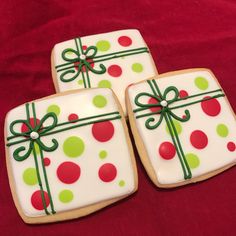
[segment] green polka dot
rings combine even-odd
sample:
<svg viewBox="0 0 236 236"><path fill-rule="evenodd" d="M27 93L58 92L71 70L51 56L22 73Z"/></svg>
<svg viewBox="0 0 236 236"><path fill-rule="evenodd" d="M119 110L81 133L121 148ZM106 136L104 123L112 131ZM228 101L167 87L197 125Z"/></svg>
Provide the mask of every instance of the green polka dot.
<svg viewBox="0 0 236 236"><path fill-rule="evenodd" d="M99 152L99 155L100 159L105 159L107 156L107 152L104 150L103 150Z"/></svg>
<svg viewBox="0 0 236 236"><path fill-rule="evenodd" d="M177 134L180 134L182 131L182 127L180 123L181 122L179 122L175 120L173 120L173 122L177 132ZM169 135L170 133L168 126L166 124L166 130Z"/></svg>
<svg viewBox="0 0 236 236"><path fill-rule="evenodd" d="M101 108L105 107L107 103L107 101L105 97L101 95L98 95L93 98L93 103L96 107Z"/></svg>
<svg viewBox="0 0 236 236"><path fill-rule="evenodd" d="M119 181L119 185L120 187L124 187L125 186L125 182L126 181L123 180Z"/></svg>
<svg viewBox="0 0 236 236"><path fill-rule="evenodd" d="M101 40L97 42L96 45L97 49L100 51L108 51L110 48L110 43L108 41L104 40Z"/></svg>
<svg viewBox="0 0 236 236"><path fill-rule="evenodd" d="M63 146L64 153L69 157L74 158L79 156L84 152L85 146L83 140L80 138L75 136L71 136L64 141Z"/></svg>
<svg viewBox="0 0 236 236"><path fill-rule="evenodd" d="M222 124L218 124L216 129L217 133L220 137L227 137L229 132L228 127L226 125Z"/></svg>
<svg viewBox="0 0 236 236"><path fill-rule="evenodd" d="M196 86L201 90L206 90L208 87L208 81L203 77L199 77L195 78L195 82L194 80Z"/></svg>
<svg viewBox="0 0 236 236"><path fill-rule="evenodd" d="M73 197L73 192L69 190L64 190L60 192L59 195L59 200L63 203L68 203L72 201L74 196Z"/></svg>
<svg viewBox="0 0 236 236"><path fill-rule="evenodd" d="M23 176L23 178L24 182L28 185L34 185L38 183L37 175L36 173L36 169L34 168L28 168L24 171Z"/></svg>
<svg viewBox="0 0 236 236"><path fill-rule="evenodd" d="M60 114L60 110L59 106L55 105L50 105L47 110L47 113L52 112L56 114L58 116Z"/></svg>
<svg viewBox="0 0 236 236"><path fill-rule="evenodd" d="M98 85L98 87L103 88L111 88L111 82L107 80L101 80Z"/></svg>
<svg viewBox="0 0 236 236"><path fill-rule="evenodd" d="M83 85L83 80L81 79L82 80L78 80L78 84L81 85Z"/></svg>
<svg viewBox="0 0 236 236"><path fill-rule="evenodd" d="M140 73L143 71L143 67L142 64L138 63L134 63L132 66L132 70L135 72Z"/></svg>
<svg viewBox="0 0 236 236"><path fill-rule="evenodd" d="M192 153L188 153L190 154L186 154L185 156L189 166L191 169L197 168L200 164L200 160L199 160L198 156Z"/></svg>

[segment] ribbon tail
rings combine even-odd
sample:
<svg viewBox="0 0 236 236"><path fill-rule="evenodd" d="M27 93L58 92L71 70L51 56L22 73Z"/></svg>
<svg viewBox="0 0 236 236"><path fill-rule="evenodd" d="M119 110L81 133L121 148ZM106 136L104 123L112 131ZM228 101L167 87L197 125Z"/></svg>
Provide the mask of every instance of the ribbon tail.
<svg viewBox="0 0 236 236"><path fill-rule="evenodd" d="M160 117L157 123L153 125L151 123L155 122L155 118L151 117L146 120L145 124L148 129L156 129L161 123L163 119L163 111L160 115Z"/></svg>
<svg viewBox="0 0 236 236"><path fill-rule="evenodd" d="M42 183L41 176L40 178L39 168L38 164L37 155L34 145L33 146L33 153L36 170L36 173L40 189L41 197L45 213L48 215L50 214L47 209L45 197L43 188Z"/></svg>
<svg viewBox="0 0 236 236"><path fill-rule="evenodd" d="M104 74L106 72L106 68L103 64L99 64L100 70L97 70L92 67L89 62L86 62L85 65L88 70L96 74Z"/></svg>
<svg viewBox="0 0 236 236"><path fill-rule="evenodd" d="M20 147L16 149L13 153L13 158L17 161L23 161L27 159L30 155L33 147L33 143L34 142L30 141L28 149L28 150L22 155L19 154L27 149L23 146Z"/></svg>
<svg viewBox="0 0 236 236"><path fill-rule="evenodd" d="M41 148L40 151L40 156L42 168L45 182L46 187L48 195L49 195L50 205L52 214L54 214L57 212L54 210L54 206L51 193L49 185L46 171L43 158L43 152Z"/></svg>
<svg viewBox="0 0 236 236"><path fill-rule="evenodd" d="M48 147L45 145L44 144L40 139L37 139L36 142L40 148L41 149L47 152L52 152L58 148L58 143L56 139L52 139L52 144L53 142L52 146Z"/></svg>
<svg viewBox="0 0 236 236"><path fill-rule="evenodd" d="M182 148L178 135L176 128L170 114L166 113L164 116L173 142L176 149L177 154L179 158L180 162L181 165L184 173L184 179L188 179L192 178L192 174L189 166Z"/></svg>
<svg viewBox="0 0 236 236"><path fill-rule="evenodd" d="M80 68L79 67L77 72L76 73L75 69L72 69L64 71L60 76L60 80L63 82L70 82L74 80L79 76L80 72ZM75 74L75 75L69 78L64 78L69 74Z"/></svg>

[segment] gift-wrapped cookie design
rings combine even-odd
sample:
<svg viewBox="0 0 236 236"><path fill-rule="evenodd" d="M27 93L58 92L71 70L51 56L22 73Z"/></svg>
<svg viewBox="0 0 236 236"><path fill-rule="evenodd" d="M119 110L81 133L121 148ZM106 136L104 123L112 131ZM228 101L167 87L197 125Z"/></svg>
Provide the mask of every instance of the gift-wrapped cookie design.
<svg viewBox="0 0 236 236"><path fill-rule="evenodd" d="M215 175L232 166L236 163L236 125L235 116L223 91L213 74L209 71L205 69L193 69L163 74L157 78L138 83L133 85L127 89L127 100L128 112L131 126L141 159L150 177L155 184L160 187L172 187L202 180Z"/></svg>
<svg viewBox="0 0 236 236"><path fill-rule="evenodd" d="M136 168L132 148L128 134L124 116L120 106L112 91L106 88L95 88L97 89L84 90L56 95L22 105L10 111L7 116L5 125L6 131L6 154L9 178L14 200L18 210L24 221L28 223L39 223L57 221L84 216L129 195L137 189L137 183Z"/></svg>
<svg viewBox="0 0 236 236"><path fill-rule="evenodd" d="M57 92L67 91L68 90L82 88L101 87L112 88L116 94L124 110L125 110L125 95L124 95L126 87L133 83L155 75L157 72L150 52L139 31L134 29L130 30L122 30L113 32L75 38L67 41L56 44L52 52L52 73L55 87Z"/></svg>

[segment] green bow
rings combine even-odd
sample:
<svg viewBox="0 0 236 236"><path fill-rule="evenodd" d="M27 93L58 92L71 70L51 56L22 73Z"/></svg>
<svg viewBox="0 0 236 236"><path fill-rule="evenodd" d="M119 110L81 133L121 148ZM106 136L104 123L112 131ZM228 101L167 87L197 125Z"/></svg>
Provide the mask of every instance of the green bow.
<svg viewBox="0 0 236 236"><path fill-rule="evenodd" d="M102 74L106 72L106 68L103 64L99 64L100 70L95 70L97 69L92 68L90 60L94 58L96 56L97 52L97 48L94 46L90 46L85 50L86 51L81 53L78 51L70 48L66 49L62 52L62 58L66 61L70 63L74 63L79 62L77 66L77 73L74 65L70 67L65 68L62 70L66 70L60 75L61 82L70 82L77 78L81 72L83 67L85 67L86 73L90 71L96 74ZM68 53L74 54L73 58L69 58L67 57ZM72 74L72 77L68 78L64 78L69 74ZM59 69L58 72L60 71ZM90 83L89 86L90 88Z"/></svg>
<svg viewBox="0 0 236 236"><path fill-rule="evenodd" d="M205 98L191 102L186 103L179 105L173 106L176 102L200 96L207 94L218 92L222 92L222 90L220 89L215 90L193 95L182 98L179 98L179 93L178 89L174 86L170 86L165 89L163 95L161 92L155 80L147 81L153 93L142 92L136 95L134 102L139 108L132 111L135 113L149 109L154 108L159 108L161 109L155 112L141 114L136 116L137 120L139 118L152 116L146 120L145 123L146 128L151 129L156 129L161 124L164 119L166 123L178 156L182 167L185 179L189 179L192 178L192 174L184 153L173 119L173 118L181 122L187 122L190 118L190 113L188 109L184 110L184 115L182 118L174 113L173 110L181 108L195 104L200 102L209 100L215 98L226 96L222 93L218 94L211 97ZM146 97L153 98L158 102L151 104L144 103L140 100ZM160 116L154 116L158 114Z"/></svg>
<svg viewBox="0 0 236 236"><path fill-rule="evenodd" d="M37 143L41 150L48 152L51 152L57 149L58 145L58 143L56 139L52 139L52 146L47 146L41 141L40 136L55 128L57 124L57 117L55 113L47 113L41 120L38 125L36 120L34 117L34 128L30 123L29 117L27 120L17 120L13 121L10 125L10 130L13 135L19 137L25 137L29 142L29 144L27 150L25 146L21 146L16 149L13 154L14 159L18 161L23 161L29 157L34 147L34 143ZM28 129L28 131L24 132L15 131L15 125L20 125L18 124L25 125ZM48 119L52 119L52 124L46 127L43 127L44 121L45 123ZM30 104L26 104L27 107ZM32 136L36 135L35 138ZM22 154L20 153L25 152Z"/></svg>
<svg viewBox="0 0 236 236"><path fill-rule="evenodd" d="M156 108L160 108L160 110L156 112L151 113L154 114L160 114L159 119L157 122L154 117L151 117L146 120L145 124L148 129L155 129L161 124L163 119L166 115L169 116L173 117L173 118L182 122L187 122L190 118L190 114L189 110L185 110L184 113L185 113L185 117L180 117L171 111L171 109L169 106L179 100L178 98L179 96L179 92L177 88L173 86L167 87L164 92L163 95L161 94L158 87L157 88L155 83L154 85L158 93L158 95L154 89L155 93L154 94L146 93L146 92L138 94L135 98L135 104L141 108L142 109L135 109L134 112L136 112L147 109ZM158 103L150 104L143 103L139 101L143 97L147 97L155 99ZM171 95L172 92L174 94L173 98L169 99L167 99L168 95ZM143 115L140 115L135 118L143 117ZM150 86L152 86L149 80L148 82ZM155 123L153 124L150 123Z"/></svg>

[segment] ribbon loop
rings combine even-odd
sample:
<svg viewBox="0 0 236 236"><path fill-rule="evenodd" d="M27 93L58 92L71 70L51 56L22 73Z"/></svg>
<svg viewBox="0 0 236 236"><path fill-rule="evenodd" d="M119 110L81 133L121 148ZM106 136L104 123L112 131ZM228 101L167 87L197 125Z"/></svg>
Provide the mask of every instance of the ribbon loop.
<svg viewBox="0 0 236 236"><path fill-rule="evenodd" d="M171 86L167 87L164 91L163 95L163 99L167 101L168 103L168 105L177 101L179 94L179 92L177 88L173 86ZM174 95L171 99L169 96L171 95L172 92Z"/></svg>
<svg viewBox="0 0 236 236"><path fill-rule="evenodd" d="M11 123L9 128L11 132L14 136L20 136L29 137L30 133L34 130L33 129L30 124L31 123L27 120L16 120ZM28 131L23 132L15 131L15 125L17 125L18 124L25 125L28 129Z"/></svg>
<svg viewBox="0 0 236 236"><path fill-rule="evenodd" d="M23 146L21 146L16 149L15 150L13 153L13 158L17 161L21 161L19 162L26 160L30 155L32 151L33 147L33 142L31 141L30 140L29 145L27 149ZM26 151L26 152L21 155L19 154L23 152Z"/></svg>
<svg viewBox="0 0 236 236"><path fill-rule="evenodd" d="M35 131L39 131L41 133L39 134L44 134L53 129L56 127L58 119L57 120L57 115L55 113L51 112L49 113L48 113L42 118L40 122L36 127ZM52 119L52 124L49 125L44 127L43 124L48 120L51 119Z"/></svg>
<svg viewBox="0 0 236 236"><path fill-rule="evenodd" d="M159 107L161 108L162 107L160 103L163 100L160 97L146 92L145 92L138 94L135 98L135 104L141 108L146 109L150 108ZM142 97L147 97L155 99L157 102L158 103L154 103L152 104L144 103L138 100L142 99Z"/></svg>
<svg viewBox="0 0 236 236"><path fill-rule="evenodd" d="M89 46L85 51L84 54L87 56L85 57L91 59L95 57L97 53L97 47L93 46ZM92 54L89 53L93 52L92 53Z"/></svg>
<svg viewBox="0 0 236 236"><path fill-rule="evenodd" d="M75 62L80 61L80 53L77 51L71 48L66 48L68 49L63 50L62 55L63 60L67 61L68 62L74 63ZM70 57L67 56L69 55Z"/></svg>

